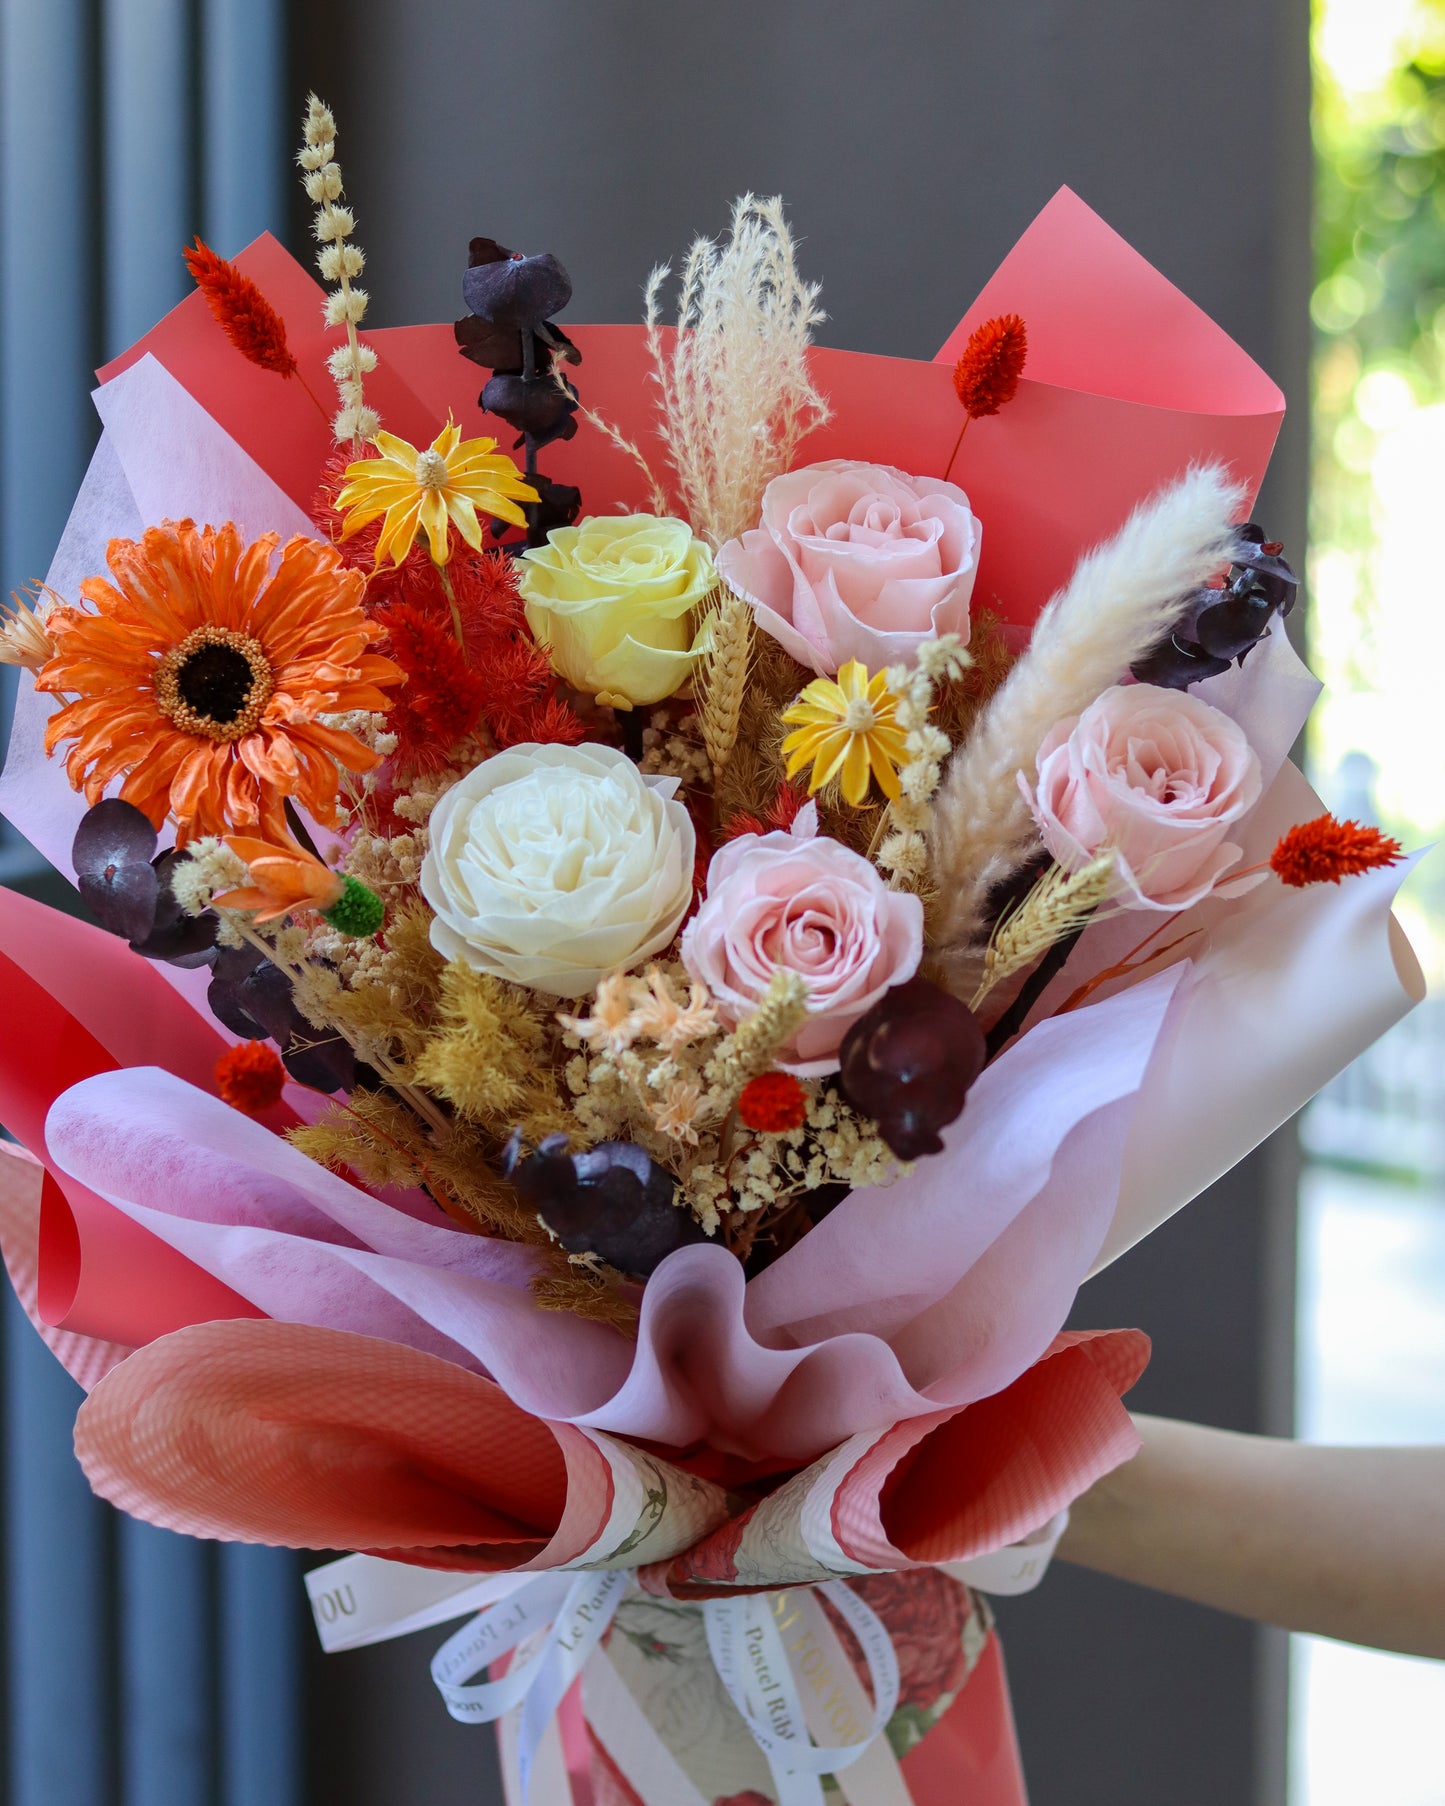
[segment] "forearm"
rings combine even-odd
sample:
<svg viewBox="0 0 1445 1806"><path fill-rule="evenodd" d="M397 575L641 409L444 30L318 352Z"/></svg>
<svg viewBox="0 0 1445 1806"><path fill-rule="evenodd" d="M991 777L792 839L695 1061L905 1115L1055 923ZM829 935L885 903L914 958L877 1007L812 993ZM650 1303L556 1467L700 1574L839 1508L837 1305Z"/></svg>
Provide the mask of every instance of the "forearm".
<svg viewBox="0 0 1445 1806"><path fill-rule="evenodd" d="M1142 1416L1135 1420L1145 1444L1137 1457L1107 1477L1076 1504L1058 1555L1087 1567L1272 1624L1409 1653L1445 1658L1445 1448L1332 1448L1240 1435Z"/></svg>

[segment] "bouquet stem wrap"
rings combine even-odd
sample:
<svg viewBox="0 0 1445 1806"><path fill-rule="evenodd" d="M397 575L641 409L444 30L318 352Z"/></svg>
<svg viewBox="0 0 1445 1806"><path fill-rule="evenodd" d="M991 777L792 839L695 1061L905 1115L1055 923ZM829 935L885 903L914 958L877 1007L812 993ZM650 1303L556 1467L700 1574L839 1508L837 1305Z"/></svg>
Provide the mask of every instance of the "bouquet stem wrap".
<svg viewBox="0 0 1445 1806"><path fill-rule="evenodd" d="M998 1645L987 1606L961 1576L971 1572L999 1591L1028 1591L1041 1577L1065 1521L1063 1514L1027 1545L970 1563L686 1602L654 1596L625 1569L466 1578L359 1555L311 1571L306 1583L323 1648L334 1651L390 1639L476 1611L435 1653L431 1673L449 1713L461 1723L497 1723L509 1806L558 1801L584 1806L818 1806L836 1790L848 1806L916 1806L950 1797L967 1780L970 1806L1023 1806L1024 1794Z"/></svg>

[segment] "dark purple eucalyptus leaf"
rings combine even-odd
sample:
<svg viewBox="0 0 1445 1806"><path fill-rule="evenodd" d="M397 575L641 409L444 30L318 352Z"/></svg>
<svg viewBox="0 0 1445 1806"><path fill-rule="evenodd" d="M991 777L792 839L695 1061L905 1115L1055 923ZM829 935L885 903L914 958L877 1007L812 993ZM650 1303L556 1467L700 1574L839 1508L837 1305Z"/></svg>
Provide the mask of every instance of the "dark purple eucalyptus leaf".
<svg viewBox="0 0 1445 1806"><path fill-rule="evenodd" d="M544 540L549 532L557 527L571 525L578 519L581 511L581 492L577 486L554 482L540 475L535 475L531 480L540 497L539 503L530 505L534 520L534 531Z"/></svg>
<svg viewBox="0 0 1445 1806"><path fill-rule="evenodd" d="M173 872L191 856L183 850L169 849L152 862L159 888L151 929L145 937L131 937L132 949L146 957L163 961L185 969L198 968L212 963L220 919L209 910L196 917L184 913L175 898L171 883Z"/></svg>
<svg viewBox="0 0 1445 1806"><path fill-rule="evenodd" d="M151 934L160 884L153 869L147 864L110 868L106 874L81 873L77 881L80 894L102 928L135 943Z"/></svg>
<svg viewBox="0 0 1445 1806"><path fill-rule="evenodd" d="M520 433L530 436L537 449L558 439L570 439L577 431L574 416L578 403L576 395L570 388L563 390L548 376L527 378L514 373L497 373L487 382L479 398L482 409L504 420Z"/></svg>
<svg viewBox="0 0 1445 1806"><path fill-rule="evenodd" d="M1261 594L1226 591L1224 599L1201 610L1195 622L1194 639L1208 656L1228 662L1247 655L1268 630L1275 609Z"/></svg>
<svg viewBox="0 0 1445 1806"><path fill-rule="evenodd" d="M874 1121L884 1142L899 1159L909 1160L943 1151L940 1130L961 1115L968 1091L985 1065L985 1035L972 1011L951 993L917 976L890 989L846 1034L840 1053L839 1088L853 1108Z"/></svg>
<svg viewBox="0 0 1445 1806"><path fill-rule="evenodd" d="M472 313L454 321L454 335L461 354L470 361L489 369L520 371L523 366L522 333L517 327L499 326Z"/></svg>
<svg viewBox="0 0 1445 1806"><path fill-rule="evenodd" d="M478 243L490 243L499 255L490 257L484 262L470 265L463 278L463 297L468 310L497 325L531 328L564 308L572 297L572 284L564 268L552 254L505 253L494 241L473 241L474 254Z"/></svg>
<svg viewBox="0 0 1445 1806"><path fill-rule="evenodd" d="M1131 667L1131 673L1138 681L1160 687L1183 690L1200 681L1228 670L1232 660L1211 655L1196 641L1189 637L1187 628L1180 628Z"/></svg>
<svg viewBox="0 0 1445 1806"><path fill-rule="evenodd" d="M157 833L146 815L133 805L118 798L105 798L88 809L77 828L72 849L72 862L77 875L101 875L110 867L149 864L156 850Z"/></svg>
<svg viewBox="0 0 1445 1806"><path fill-rule="evenodd" d="M545 1138L536 1151L522 1158L518 1141L509 1151L509 1172L518 1189L569 1253L593 1253L622 1272L640 1277L649 1276L666 1256L684 1246L703 1244L709 1239L687 1209L676 1201L677 1181L642 1149L631 1143L605 1142L579 1153L571 1154L566 1136L556 1135Z"/></svg>
<svg viewBox="0 0 1445 1806"><path fill-rule="evenodd" d="M545 351L537 353L537 365L539 369L545 368L555 359L575 366L583 360L579 349L563 330L552 322L544 320L536 325L536 338Z"/></svg>
<svg viewBox="0 0 1445 1806"><path fill-rule="evenodd" d="M297 1082L323 1092L351 1091L357 1083L357 1064L352 1047L338 1036L328 1036L307 1026L304 1032L295 1036L282 1053L283 1064L290 1075Z"/></svg>
<svg viewBox="0 0 1445 1806"><path fill-rule="evenodd" d="M247 1009L243 1001L242 987L249 976L262 962L262 956L258 950L247 945L239 948L219 948L212 966L212 976L207 995L208 1006L220 1022L232 1032L247 1039L268 1039L268 1031Z"/></svg>
<svg viewBox="0 0 1445 1806"><path fill-rule="evenodd" d="M237 989L237 998L243 1011L261 1027L264 1037L271 1039L284 1048L294 1033L307 1033L309 1028L293 1000L290 980L283 971L268 959L261 959L241 981Z"/></svg>
<svg viewBox="0 0 1445 1806"><path fill-rule="evenodd" d="M522 332L514 326L501 326L470 313L454 322L454 334L460 353L470 361L499 373L520 373L524 368L524 341ZM538 322L532 335L532 367L545 378L555 358L572 365L581 362L581 353L561 329L546 321Z"/></svg>
<svg viewBox="0 0 1445 1806"><path fill-rule="evenodd" d="M151 863L157 841L156 831L143 812L118 798L106 798L92 806L81 820L72 845L72 861L81 895L103 929L130 940L143 940L153 929L161 883Z"/></svg>
<svg viewBox="0 0 1445 1806"><path fill-rule="evenodd" d="M1170 634L1130 668L1137 681L1180 690L1227 670L1232 662L1241 663L1270 630L1275 615L1286 616L1294 606L1298 588L1296 575L1282 556L1281 543L1265 540L1264 530L1252 521L1239 528L1233 560L1222 586L1195 590L1180 602L1178 617Z"/></svg>

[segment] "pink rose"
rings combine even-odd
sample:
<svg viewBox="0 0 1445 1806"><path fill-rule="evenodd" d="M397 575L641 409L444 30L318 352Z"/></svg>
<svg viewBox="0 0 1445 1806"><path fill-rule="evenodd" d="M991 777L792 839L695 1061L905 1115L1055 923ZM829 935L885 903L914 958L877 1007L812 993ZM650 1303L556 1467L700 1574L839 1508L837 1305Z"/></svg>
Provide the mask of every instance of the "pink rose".
<svg viewBox="0 0 1445 1806"><path fill-rule="evenodd" d="M756 1006L779 968L798 973L807 983L809 1014L783 1064L799 1077L819 1076L837 1069L837 1052L848 1029L890 987L914 975L922 955L923 907L917 896L889 890L871 862L837 841L816 834L816 806L802 809L792 832L741 836L725 844L711 859L705 899L682 936L681 955L690 976L709 987L722 1020L730 1027Z"/></svg>
<svg viewBox="0 0 1445 1806"><path fill-rule="evenodd" d="M1241 858L1241 848L1226 839L1228 828L1251 809L1262 791L1259 761L1238 725L1221 711L1185 693L1140 684L1107 689L1086 711L1051 728L1039 751L1037 784L1032 792L1021 772L1019 780L1049 852L1068 871L1082 868L1107 844L1115 855L1117 876L1139 905L1173 911L1188 907L1216 890L1230 895L1259 881L1255 876L1221 888L1221 878Z"/></svg>
<svg viewBox="0 0 1445 1806"><path fill-rule="evenodd" d="M785 473L769 482L763 498L761 526L723 545L714 561L722 578L753 607L758 626L778 640L793 657L819 674L830 676L855 657L873 671L892 663L910 663L921 643L945 633L969 634L969 602L979 555L981 528L962 489L940 478L911 476L890 466L832 460Z"/></svg>

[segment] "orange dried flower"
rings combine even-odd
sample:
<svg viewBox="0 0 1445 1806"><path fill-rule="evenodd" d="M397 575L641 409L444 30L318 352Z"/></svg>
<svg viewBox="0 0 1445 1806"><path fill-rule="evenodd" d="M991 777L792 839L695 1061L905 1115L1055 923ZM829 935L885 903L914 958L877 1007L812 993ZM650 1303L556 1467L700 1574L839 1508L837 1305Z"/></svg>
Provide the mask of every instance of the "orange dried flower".
<svg viewBox="0 0 1445 1806"><path fill-rule="evenodd" d="M807 1095L800 1081L794 1075L781 1071L769 1071L748 1082L739 1095L737 1107L739 1117L747 1128L760 1133L784 1133L802 1126L806 1118Z"/></svg>
<svg viewBox="0 0 1445 1806"><path fill-rule="evenodd" d="M280 1101L287 1074L277 1051L264 1041L249 1041L236 1044L219 1057L215 1069L215 1077L220 1097L229 1105L249 1115L260 1115Z"/></svg>
<svg viewBox="0 0 1445 1806"><path fill-rule="evenodd" d="M1292 828L1279 839L1268 864L1285 885L1301 887L1320 882L1339 883L1342 878L1397 863L1404 855L1400 843L1374 827L1339 820L1328 813Z"/></svg>
<svg viewBox="0 0 1445 1806"><path fill-rule="evenodd" d="M281 846L251 837L226 836L226 846L248 864L250 885L215 896L214 901L223 908L252 911L257 924L278 919L296 910L311 909L321 913L335 905L342 895L345 879L292 840Z"/></svg>
<svg viewBox="0 0 1445 1806"><path fill-rule="evenodd" d="M346 569L334 548L297 535L284 546L272 571L279 536L269 533L246 545L236 524L202 529L187 520L148 529L139 541L113 540L106 554L113 583L96 576L79 585L91 608L55 607L45 622L56 653L36 677L36 688L72 697L46 724L46 751L73 739L66 766L70 781L93 804L121 777L120 797L141 809L159 830L169 813L177 824L177 843L238 828L279 843L288 839L284 802L291 795L324 827L336 821L340 766L357 773L375 768L379 755L325 717L352 711L384 711L401 669L369 649L382 632L362 614L363 575Z"/></svg>
<svg viewBox="0 0 1445 1806"><path fill-rule="evenodd" d="M1009 314L989 319L974 330L954 368L953 380L956 393L970 419L993 415L1015 397L1027 357L1027 334L1024 320L1019 315Z"/></svg>
<svg viewBox="0 0 1445 1806"><path fill-rule="evenodd" d="M297 374L298 365L288 346L284 321L253 280L214 252L197 236L194 247L183 251L184 260L212 315L235 348L251 362L284 378Z"/></svg>

